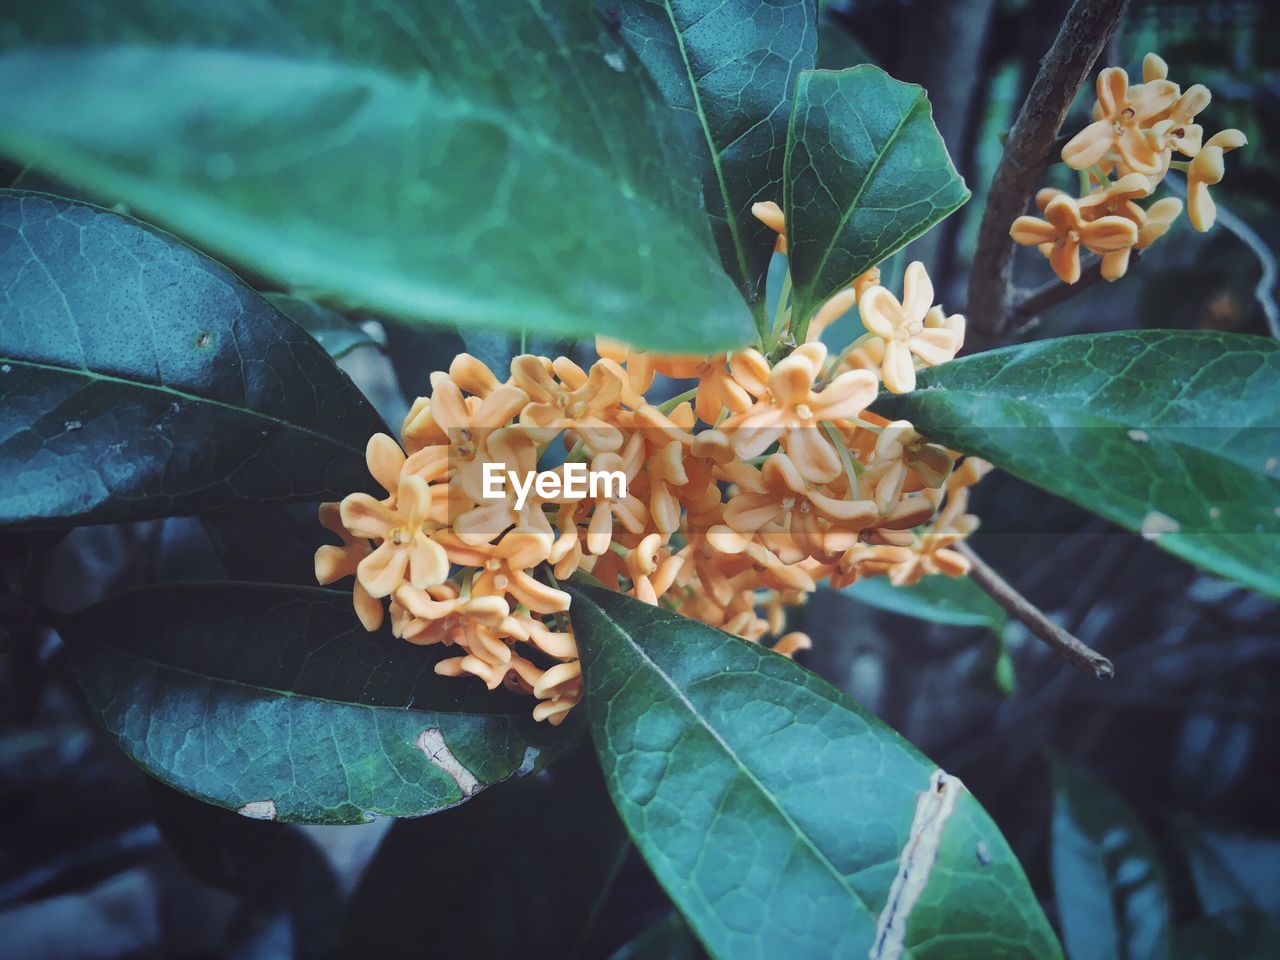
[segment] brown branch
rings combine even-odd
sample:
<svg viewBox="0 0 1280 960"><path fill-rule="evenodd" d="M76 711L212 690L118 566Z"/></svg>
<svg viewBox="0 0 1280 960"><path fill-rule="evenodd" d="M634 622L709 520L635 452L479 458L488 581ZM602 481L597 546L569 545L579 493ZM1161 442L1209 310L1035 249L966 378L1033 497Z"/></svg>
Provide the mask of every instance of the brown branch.
<svg viewBox="0 0 1280 960"><path fill-rule="evenodd" d="M1092 673L1097 679L1111 679L1115 674L1111 661L1047 618L1043 612L1019 593L964 542L955 546L971 563L970 578L1012 616L1024 624L1030 632L1073 663Z"/></svg>
<svg viewBox="0 0 1280 960"><path fill-rule="evenodd" d="M1128 0L1074 0L1055 39L1044 59L1008 136L1003 155L993 178L981 224L970 279L967 310L970 324L980 333L992 338L1006 330L1010 272L1013 248L1008 229L1036 188L1046 158L1050 156L1057 133L1074 98L1117 25Z"/></svg>
<svg viewBox="0 0 1280 960"><path fill-rule="evenodd" d="M1067 284L1055 279L1035 289L1016 296L1007 314L1007 327L1015 330L1050 309L1068 300L1101 280L1101 258L1089 262L1082 268L1080 277L1075 284ZM1130 252L1130 267L1141 259L1142 251L1135 249Z"/></svg>

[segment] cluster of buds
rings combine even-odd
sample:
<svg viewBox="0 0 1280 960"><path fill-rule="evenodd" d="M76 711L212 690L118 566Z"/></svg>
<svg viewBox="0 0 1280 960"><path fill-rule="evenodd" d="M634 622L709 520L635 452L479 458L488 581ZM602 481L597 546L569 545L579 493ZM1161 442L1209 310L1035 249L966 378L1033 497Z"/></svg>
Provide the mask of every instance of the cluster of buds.
<svg viewBox="0 0 1280 960"><path fill-rule="evenodd" d="M584 574L613 589L710 624L788 656L810 645L804 633L786 630L786 608L800 603L825 580L836 588L873 575L905 587L930 574L965 575L969 562L954 546L978 525L967 509L969 489L990 466L932 444L906 421L890 421L867 411L881 384L898 393L913 388L917 367L950 360L961 347L965 320L934 307L932 286L922 264L907 268L902 301L879 284L879 271L865 273L821 308L797 340L707 357L662 355L599 339L596 360L586 369L567 357L516 356L503 379L468 353L431 377L431 396L417 399L403 423L401 443L379 434L367 445L368 468L386 496L356 493L321 508L321 521L342 540L316 551L316 576L323 585L354 575L354 607L367 630L380 628L388 601L392 632L408 642L449 647L434 669L444 675L467 676L535 696L534 718L559 724L583 695L580 668L563 580ZM816 335L856 305L868 331L833 358ZM570 494L570 468L586 464L593 474L625 478L625 484ZM697 382L691 389L660 404L646 397L666 379ZM493 473L564 480L492 489ZM788 307L783 304L778 329L790 330Z"/></svg>
<svg viewBox="0 0 1280 960"><path fill-rule="evenodd" d="M1183 210L1177 197L1163 197L1144 208L1138 201L1150 197L1172 169L1184 173L1187 183L1187 213L1192 226L1203 233L1212 227L1217 211L1208 189L1224 177L1224 153L1246 144L1244 133L1235 129L1222 130L1206 140L1196 118L1210 104L1210 90L1198 83L1184 91L1167 79L1168 67L1160 57L1151 52L1143 59L1143 83L1131 86L1125 69L1114 67L1102 70L1097 79L1097 99L1092 112L1093 121L1062 147L1062 161L1080 174L1080 197L1047 187L1035 196L1041 217L1020 216L1009 230L1016 243L1038 246L1062 282L1075 283L1081 275L1080 247L1099 254L1101 277L1114 281L1125 274L1133 251L1141 251L1165 234ZM1174 152L1190 159L1173 160Z"/></svg>

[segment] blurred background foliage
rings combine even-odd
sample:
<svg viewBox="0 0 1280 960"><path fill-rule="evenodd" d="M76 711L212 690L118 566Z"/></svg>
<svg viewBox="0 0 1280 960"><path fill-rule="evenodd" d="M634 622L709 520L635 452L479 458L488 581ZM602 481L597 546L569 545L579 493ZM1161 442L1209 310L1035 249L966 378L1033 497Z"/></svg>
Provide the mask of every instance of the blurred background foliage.
<svg viewBox="0 0 1280 960"><path fill-rule="evenodd" d="M306 582L311 565L310 507L285 508L6 538L0 547L0 952L9 957L486 955L696 957L699 951L636 854L628 850L590 758L571 757L547 773L424 820L351 827L291 827L258 823L197 803L143 776L98 730L81 702L64 651L24 598L38 594L50 609L72 609L145 581L231 577ZM1116 680L1103 684L1065 666L1015 624L974 626L932 623L842 596L820 593L799 616L816 643L800 660L847 690L967 784L1001 825L1074 958L1280 957L1280 610L1274 602L1205 574L1065 502L997 473L975 492L975 509L985 520L974 547L1021 591L1117 665ZM1137 72L1143 53L1159 51L1182 86L1201 81L1214 91L1208 130L1239 126L1251 143L1231 156L1216 197L1228 213L1207 236L1182 223L1119 283L1087 289L1021 334L1028 338L1140 327L1211 328L1266 335L1275 316L1275 251L1280 245L1280 45L1280 3L1135 0L1103 60ZM928 89L940 128L975 199L907 252L927 262L945 304L961 309L983 199L1006 131L1066 10L1065 0L838 0L821 4L820 65L837 68L869 60ZM500 337L412 329L366 317L347 317L345 365L390 423L399 422L411 398L463 347L499 365L518 346ZM1051 278L1042 259L1022 250L1014 281L1029 289ZM46 183L7 166L0 182L75 194L74 185ZM1083 91L1065 129L1084 123L1093 91ZM462 882L466 895L433 886L437 868Z"/></svg>

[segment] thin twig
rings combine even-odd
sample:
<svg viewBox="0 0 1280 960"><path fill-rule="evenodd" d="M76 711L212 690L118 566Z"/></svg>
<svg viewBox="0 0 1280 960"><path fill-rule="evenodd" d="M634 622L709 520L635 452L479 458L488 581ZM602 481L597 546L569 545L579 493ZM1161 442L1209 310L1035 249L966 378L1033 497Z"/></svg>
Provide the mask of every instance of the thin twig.
<svg viewBox="0 0 1280 960"><path fill-rule="evenodd" d="M1046 159L1050 157L1058 131L1074 98L1117 25L1128 0L1074 0L1056 38L1044 59L1008 136L1003 156L994 175L980 227L970 280L967 309L969 321L979 333L992 338L1006 330L1010 272L1013 245L1008 233L1011 223L1021 213L1037 185Z"/></svg>
<svg viewBox="0 0 1280 960"><path fill-rule="evenodd" d="M1098 679L1111 679L1115 674L1111 661L1053 622L1033 604L1019 593L966 544L960 543L955 547L971 562L970 578L1003 608L1027 627L1031 633L1075 664L1089 671Z"/></svg>
<svg viewBox="0 0 1280 960"><path fill-rule="evenodd" d="M1094 285L1101 279L1101 258L1090 261L1083 266L1080 277L1075 284L1067 284L1055 279L1033 290L1017 296L1007 313L1007 326L1015 329L1050 309L1070 299L1082 291ZM1130 266L1141 259L1142 251L1134 249L1130 254Z"/></svg>

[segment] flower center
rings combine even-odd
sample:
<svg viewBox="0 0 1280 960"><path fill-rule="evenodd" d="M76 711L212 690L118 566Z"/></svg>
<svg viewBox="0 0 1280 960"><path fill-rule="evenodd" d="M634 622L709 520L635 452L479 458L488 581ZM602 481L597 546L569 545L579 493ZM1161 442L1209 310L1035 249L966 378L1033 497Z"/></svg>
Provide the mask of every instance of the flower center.
<svg viewBox="0 0 1280 960"><path fill-rule="evenodd" d="M797 417L806 420L814 418L811 408L805 403L801 403L796 405L794 409Z"/></svg>

